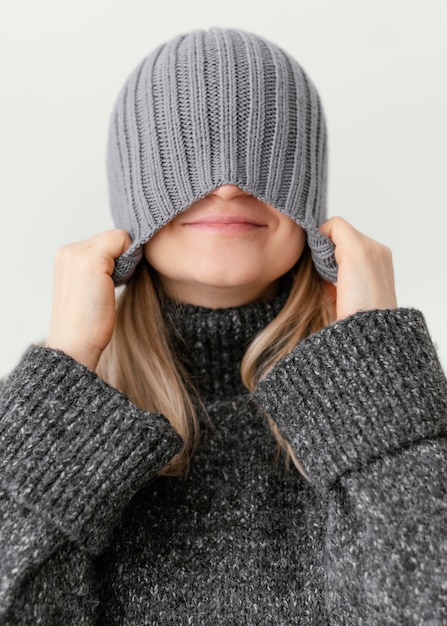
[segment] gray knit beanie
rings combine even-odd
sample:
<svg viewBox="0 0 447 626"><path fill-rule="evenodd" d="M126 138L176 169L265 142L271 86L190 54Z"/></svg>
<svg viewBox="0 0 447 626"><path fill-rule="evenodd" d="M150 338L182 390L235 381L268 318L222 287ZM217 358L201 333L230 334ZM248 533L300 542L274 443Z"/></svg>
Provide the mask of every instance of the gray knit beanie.
<svg viewBox="0 0 447 626"><path fill-rule="evenodd" d="M298 63L278 46L254 34L234 29L212 28L178 36L157 48L138 65L121 90L111 117L107 160L111 208L116 226L129 232L133 242L129 250L116 260L113 278L117 286L130 278L142 256L142 247L157 231L194 202L223 184L234 184L291 217L305 229L315 267L325 279L335 282L337 273L333 244L316 228L326 217L327 150L325 121L320 100L315 88Z"/></svg>

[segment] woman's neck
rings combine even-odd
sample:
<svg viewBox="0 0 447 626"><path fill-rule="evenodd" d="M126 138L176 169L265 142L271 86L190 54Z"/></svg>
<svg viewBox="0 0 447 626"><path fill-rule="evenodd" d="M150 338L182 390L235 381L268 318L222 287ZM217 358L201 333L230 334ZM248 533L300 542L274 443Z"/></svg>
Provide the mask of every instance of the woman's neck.
<svg viewBox="0 0 447 626"><path fill-rule="evenodd" d="M201 283L186 283L182 285L171 285L169 279L165 277L160 277L160 284L165 295L170 299L178 302L195 306L199 306L210 309L219 309L243 306L249 304L264 302L273 298L278 294L278 280L266 286L257 284L251 285L229 286L227 287L223 286L205 285Z"/></svg>

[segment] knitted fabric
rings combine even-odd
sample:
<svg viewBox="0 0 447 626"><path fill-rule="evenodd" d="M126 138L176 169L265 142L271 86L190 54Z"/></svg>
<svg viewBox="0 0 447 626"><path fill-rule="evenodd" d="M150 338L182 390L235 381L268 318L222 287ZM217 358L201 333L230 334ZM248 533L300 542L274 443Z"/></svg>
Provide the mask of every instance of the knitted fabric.
<svg viewBox="0 0 447 626"><path fill-rule="evenodd" d="M335 282L337 273L333 244L316 228L326 217L327 158L325 121L321 103L315 87L295 59L273 43L248 32L230 29L214 28L207 31L198 30L175 38L157 48L138 65L121 90L111 117L107 160L111 209L116 226L128 230L133 241L131 248L117 259L113 277L117 285L128 280L142 256L142 246L155 232L194 202L223 184L234 184L291 217L305 229L316 268L325 279Z"/></svg>
<svg viewBox="0 0 447 626"><path fill-rule="evenodd" d="M1 625L128 626L156 624L233 625L421 625L440 626L447 623L447 518L445 474L447 458L447 384L420 312L409 310L363 312L324 329L301 342L260 384L253 397L242 386L238 373L243 346L279 312L283 296L270 302L220 311L182 305L170 311L179 354L194 380L209 412L209 419L202 418L202 440L187 479L153 478L158 469L178 450L179 440L164 418L140 411L125 397L61 352L32 346L0 392L0 621ZM275 442L256 403L269 411L295 449L310 479L274 461Z"/></svg>

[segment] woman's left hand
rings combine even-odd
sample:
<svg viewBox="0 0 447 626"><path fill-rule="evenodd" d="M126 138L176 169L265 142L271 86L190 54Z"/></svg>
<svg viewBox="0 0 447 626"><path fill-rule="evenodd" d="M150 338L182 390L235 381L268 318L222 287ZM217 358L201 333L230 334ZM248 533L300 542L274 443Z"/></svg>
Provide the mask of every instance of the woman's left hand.
<svg viewBox="0 0 447 626"><path fill-rule="evenodd" d="M389 248L371 239L358 231L341 217L332 217L318 227L335 244L335 256L338 266L338 276L336 285L328 288L332 291L336 301L336 315L338 321L358 312L375 309L390 309L398 307L395 290L392 254Z"/></svg>

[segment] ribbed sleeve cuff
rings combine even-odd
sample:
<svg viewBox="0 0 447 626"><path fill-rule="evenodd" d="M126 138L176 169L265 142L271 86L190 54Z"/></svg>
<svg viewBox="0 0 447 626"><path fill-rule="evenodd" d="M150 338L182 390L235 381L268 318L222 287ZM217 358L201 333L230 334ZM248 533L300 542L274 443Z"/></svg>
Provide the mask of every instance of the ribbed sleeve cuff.
<svg viewBox="0 0 447 626"><path fill-rule="evenodd" d="M412 309L377 310L360 313L327 327L305 339L286 357L280 361L255 391L254 398L275 421L296 452L313 484L328 488L342 474L365 466L372 461L419 440L447 433L447 383L422 314Z"/></svg>
<svg viewBox="0 0 447 626"><path fill-rule="evenodd" d="M111 530L111 524L137 490L151 479L155 474L182 446L181 440L164 417L138 409L126 396L110 386L92 372L60 351L33 346L27 352L2 389L0 400L1 419L0 424L0 474L4 487L13 499L33 510L53 523L72 541L88 540L89 548L93 550L104 534Z"/></svg>

